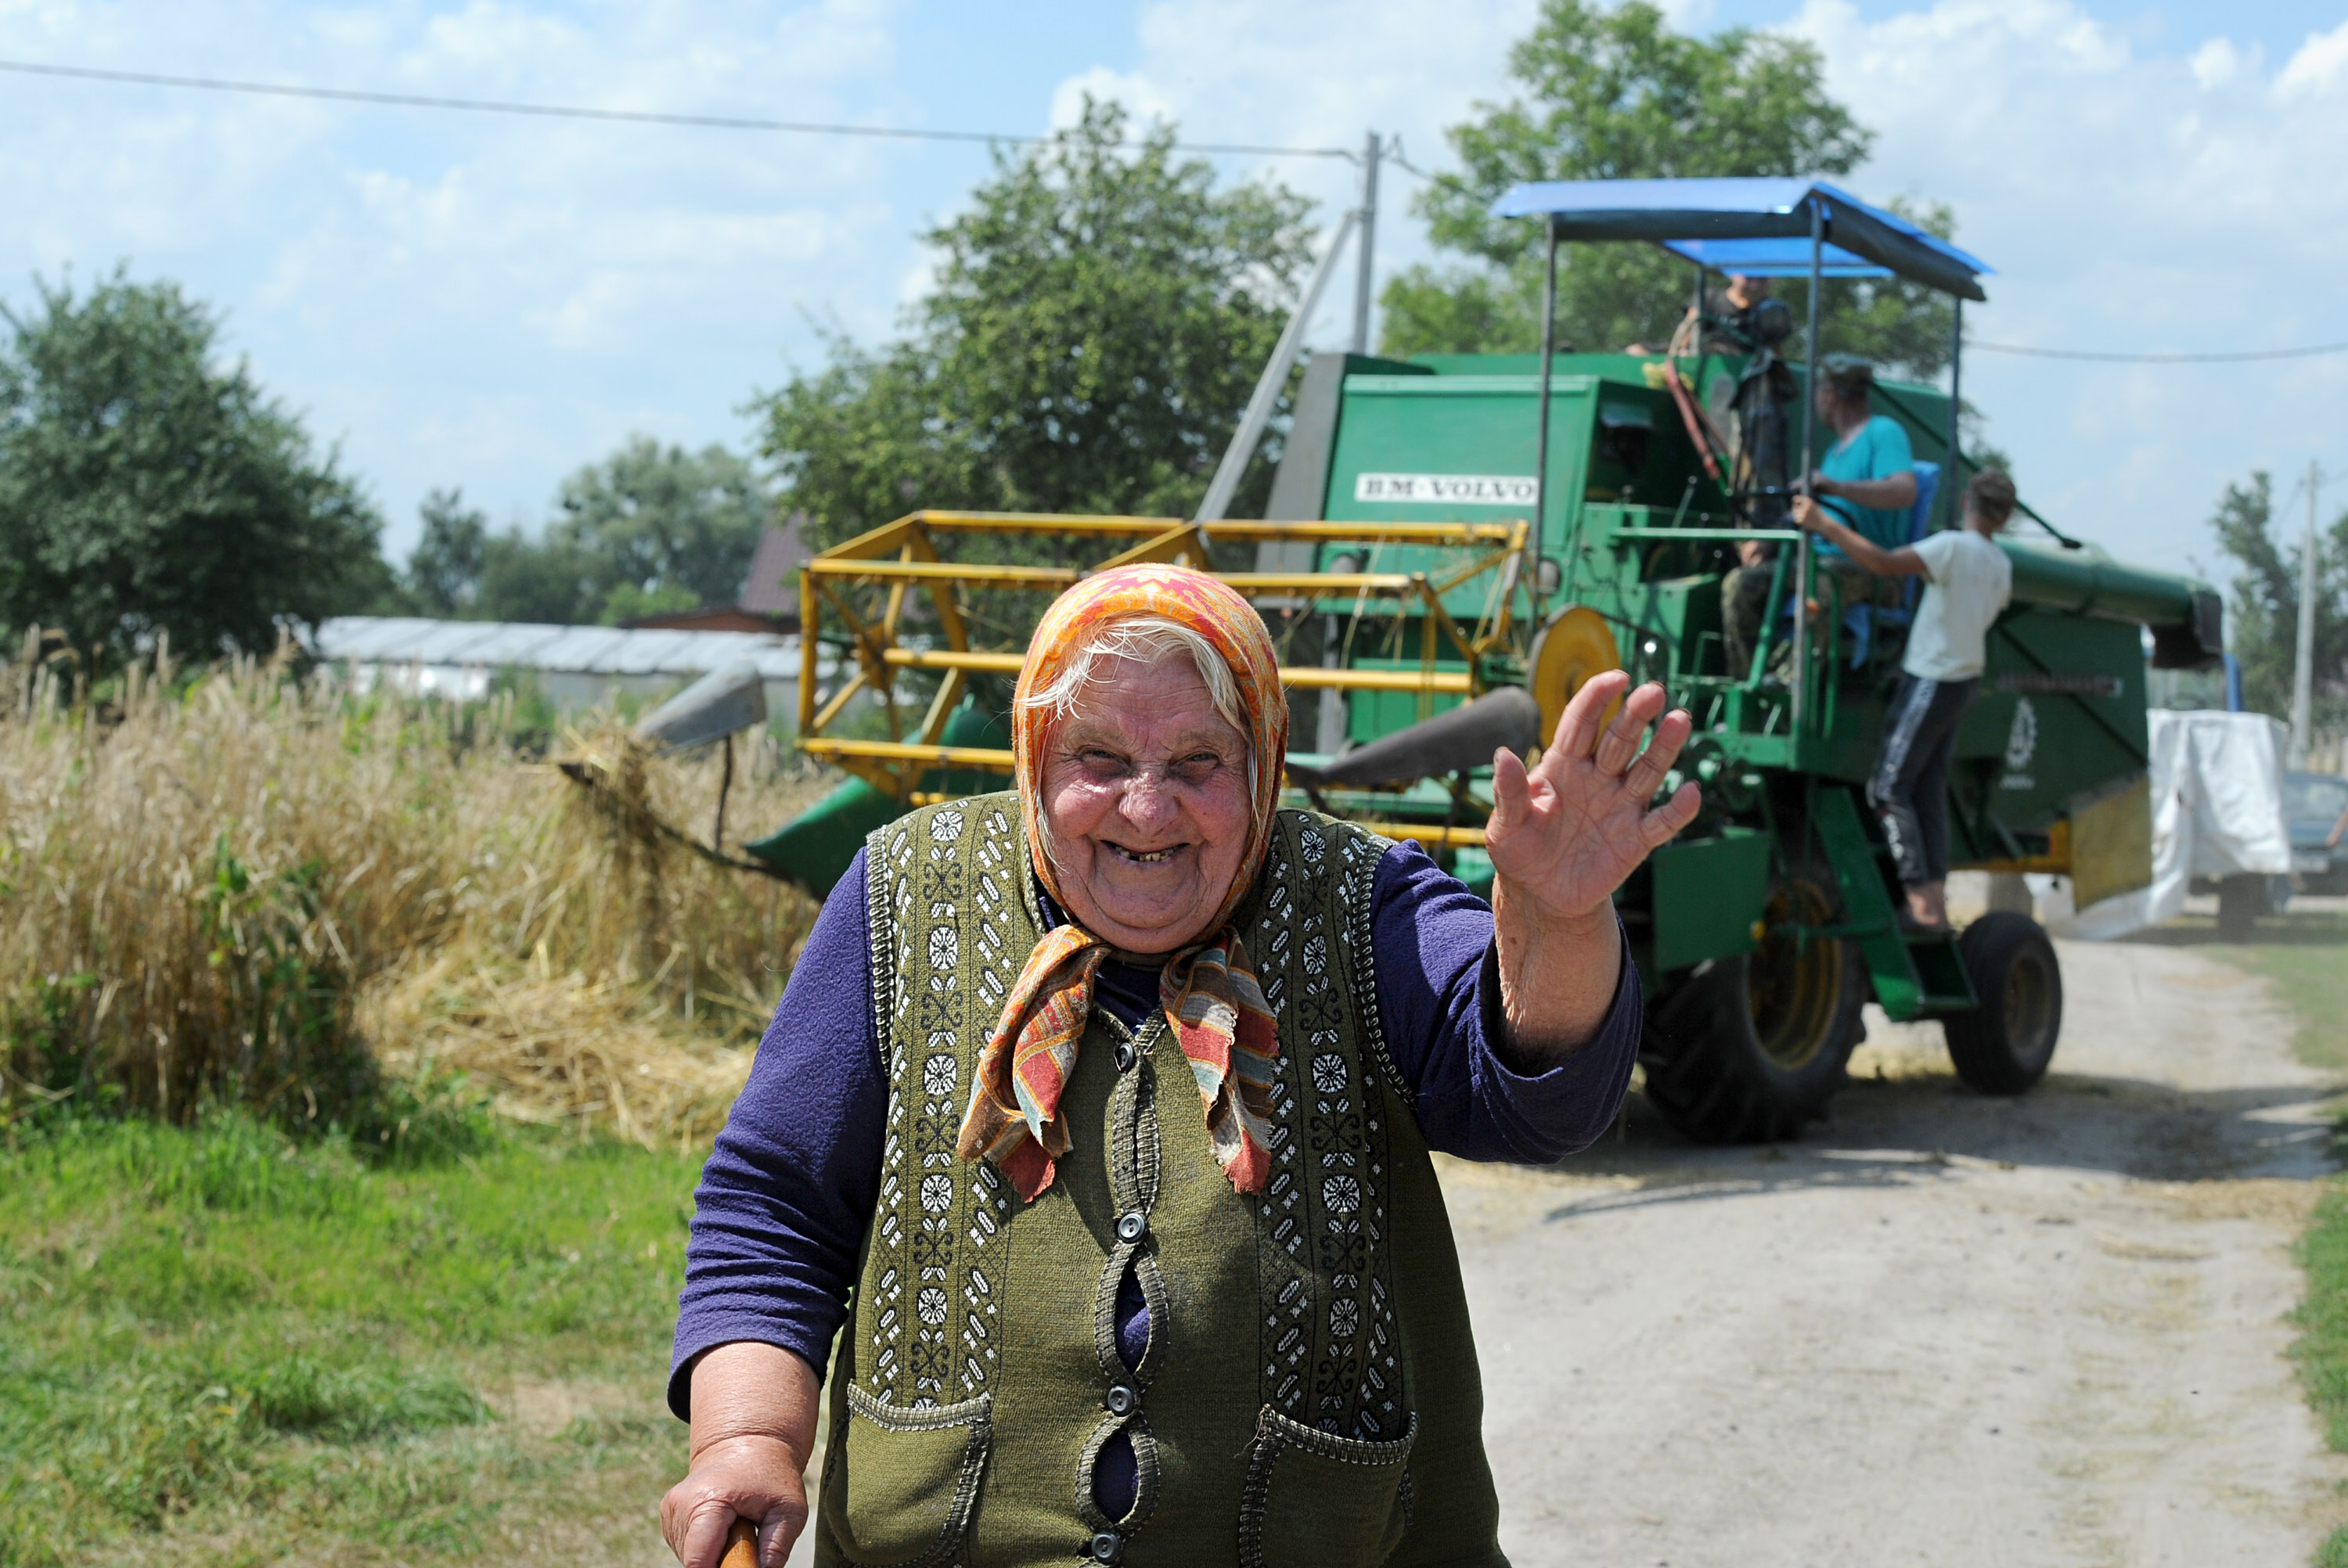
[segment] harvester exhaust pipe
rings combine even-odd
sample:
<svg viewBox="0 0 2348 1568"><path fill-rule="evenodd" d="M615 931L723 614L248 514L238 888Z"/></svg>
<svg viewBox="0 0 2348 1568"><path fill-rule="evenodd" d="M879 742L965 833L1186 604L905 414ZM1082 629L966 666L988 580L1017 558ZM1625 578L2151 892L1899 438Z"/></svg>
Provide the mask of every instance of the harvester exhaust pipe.
<svg viewBox="0 0 2348 1568"><path fill-rule="evenodd" d="M1458 707L1348 752L1323 768L1290 762L1286 771L1301 786L1315 790L1331 787L1368 787L1413 782L1423 777L1448 774L1488 765L1496 751L1503 747L1522 753L1539 744L1542 712L1539 702L1524 687L1500 687Z"/></svg>

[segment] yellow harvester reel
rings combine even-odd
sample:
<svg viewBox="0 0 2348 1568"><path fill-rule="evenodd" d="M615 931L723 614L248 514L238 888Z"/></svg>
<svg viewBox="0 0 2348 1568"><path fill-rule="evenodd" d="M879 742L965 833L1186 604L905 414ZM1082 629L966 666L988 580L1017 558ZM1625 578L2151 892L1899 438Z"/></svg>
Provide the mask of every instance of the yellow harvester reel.
<svg viewBox="0 0 2348 1568"><path fill-rule="evenodd" d="M1598 611L1583 606L1571 606L1555 614L1534 640L1528 665L1528 687L1541 708L1540 739L1544 748L1551 743L1568 703L1586 681L1598 674L1622 667L1614 633ZM1622 707L1619 697L1607 710L1601 721L1611 723Z"/></svg>
<svg viewBox="0 0 2348 1568"><path fill-rule="evenodd" d="M1506 583L1516 580L1529 530L1524 519L1472 522L1227 520L1205 525L1182 519L921 510L821 552L800 565L801 659L798 745L803 753L835 764L910 805L926 804L921 779L939 768L1009 774L1010 751L945 743L947 723L972 674L1014 678L1024 663L1024 638L984 648L967 598L975 589L1034 592L1036 608L1090 572L1154 560L1212 568L1214 545L1315 547L1345 544L1431 547L1451 552L1431 570L1216 570L1213 575L1278 616L1320 601L1381 600L1411 608L1423 625L1416 669L1398 659L1361 666L1282 665L1282 684L1292 691L1398 692L1418 697L1423 715L1437 699L1480 695L1482 660L1519 645ZM1050 538L1063 564L999 564L960 559L979 538L1022 535ZM1481 827L1379 822L1379 832L1450 846L1481 845ZM832 733L860 692L875 697L889 738ZM1482 617L1463 625L1447 610L1443 596L1480 578L1495 585ZM908 596L918 591L932 600L917 642L906 638ZM898 677L911 671L935 678L937 686L913 707Z"/></svg>

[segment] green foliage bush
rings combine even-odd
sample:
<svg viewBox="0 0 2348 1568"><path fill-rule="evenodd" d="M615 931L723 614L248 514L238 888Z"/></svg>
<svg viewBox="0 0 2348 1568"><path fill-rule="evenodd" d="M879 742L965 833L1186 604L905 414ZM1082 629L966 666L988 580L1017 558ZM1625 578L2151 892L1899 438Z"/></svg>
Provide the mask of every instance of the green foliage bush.
<svg viewBox="0 0 2348 1568"><path fill-rule="evenodd" d="M1122 109L1088 101L1081 121L1035 150L1004 158L962 214L923 236L939 255L935 290L913 310L908 337L877 351L838 340L829 366L793 379L753 405L764 425L761 451L783 474L788 505L808 514L809 541L830 545L919 507L1167 516L1193 514L1277 337L1312 249L1303 198L1267 181L1217 190L1211 165L1174 157L1172 129L1159 127L1131 149ZM1234 514L1254 516L1270 481L1260 466Z"/></svg>
<svg viewBox="0 0 2348 1568"><path fill-rule="evenodd" d="M693 453L637 435L604 459L583 467L562 481L555 516L535 538L515 528L493 534L484 513L466 507L458 490L435 491L421 507L422 532L401 586L413 612L435 617L563 623L617 624L634 617L735 601L772 502L761 479L746 461L715 444Z"/></svg>
<svg viewBox="0 0 2348 1568"><path fill-rule="evenodd" d="M86 293L42 284L37 309L26 314L0 309L7 332L0 346L0 633L12 642L30 625L59 630L81 660L102 652L119 661L160 630L201 659L232 648L263 655L278 643L282 617L308 621L374 604L392 582L377 548L381 521L332 453L317 454L297 418L264 395L243 364L221 365L218 317L169 282L133 283L120 271Z"/></svg>

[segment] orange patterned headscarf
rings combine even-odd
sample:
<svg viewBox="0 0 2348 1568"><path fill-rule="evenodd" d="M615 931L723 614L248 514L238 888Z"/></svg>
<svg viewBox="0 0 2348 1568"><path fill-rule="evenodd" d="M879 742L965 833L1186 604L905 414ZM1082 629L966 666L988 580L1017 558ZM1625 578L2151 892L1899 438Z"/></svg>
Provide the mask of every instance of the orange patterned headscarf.
<svg viewBox="0 0 2348 1568"><path fill-rule="evenodd" d="M1196 631L1223 658L1236 682L1251 746L1251 818L1238 872L1201 940L1169 957L1161 974L1160 1001L1201 1094L1217 1162L1240 1192L1260 1191L1269 1172L1266 1118L1277 1050L1274 1022L1230 917L1252 886L1267 850L1286 750L1288 714L1271 639L1255 610L1235 590L1204 573L1176 566L1142 565L1101 573L1066 590L1050 606L1035 633L1020 676L1013 717L1015 776L1025 814L1032 864L1044 888L1066 907L1043 832L1042 770L1055 714L1026 702L1056 680L1071 657L1110 624L1156 615ZM1052 1184L1056 1160L1070 1145L1056 1109L1091 1011L1095 978L1109 949L1100 938L1070 922L1046 934L1028 959L979 1061L957 1149L963 1159L994 1159L1025 1197L1034 1199Z"/></svg>

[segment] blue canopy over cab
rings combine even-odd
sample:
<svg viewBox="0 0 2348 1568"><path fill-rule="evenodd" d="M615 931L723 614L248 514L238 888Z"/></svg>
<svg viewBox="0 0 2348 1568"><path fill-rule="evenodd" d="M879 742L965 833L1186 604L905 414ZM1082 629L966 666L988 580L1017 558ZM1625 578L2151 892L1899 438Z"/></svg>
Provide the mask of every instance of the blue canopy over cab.
<svg viewBox="0 0 2348 1568"><path fill-rule="evenodd" d="M1794 177L1529 182L1510 189L1489 210L1497 217L1545 217L1556 241L1653 241L1710 269L1750 275L1807 275L1813 270L1813 233L1818 241L1818 267L1821 276L1898 276L1963 299L1985 300L1978 278L1992 272L1986 263L1891 212L1867 204L1828 183Z"/></svg>

